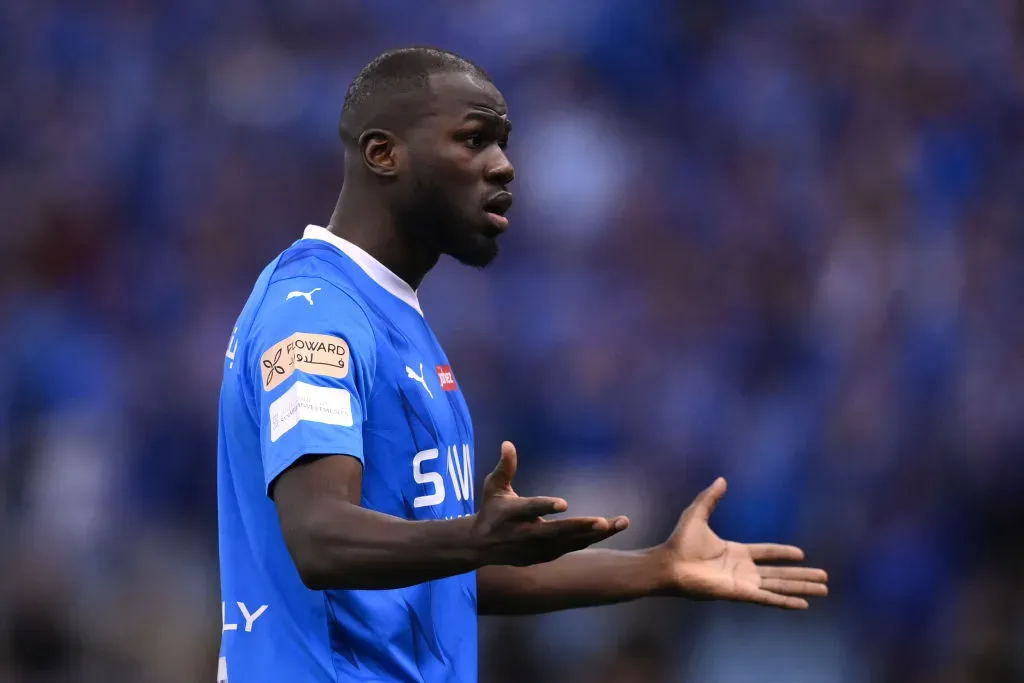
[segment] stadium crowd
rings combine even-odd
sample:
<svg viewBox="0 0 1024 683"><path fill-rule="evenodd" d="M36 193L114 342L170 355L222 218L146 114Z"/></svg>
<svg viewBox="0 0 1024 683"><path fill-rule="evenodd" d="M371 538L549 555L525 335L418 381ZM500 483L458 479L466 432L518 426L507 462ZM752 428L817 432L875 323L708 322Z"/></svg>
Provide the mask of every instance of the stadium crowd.
<svg viewBox="0 0 1024 683"><path fill-rule="evenodd" d="M474 411L480 479L493 465L502 438L519 445L522 492L565 496L576 514L630 514L634 527L615 544L634 547L661 541L694 494L721 473L731 485L711 524L727 539L798 543L831 574L832 596L802 614L673 601L484 622L481 681L584 683L782 681L789 683L985 683L1024 679L1024 333L1024 65L1024 9L1012 0L732 0L698 3L624 0L298 1L16 0L0 4L0 527L0 679L11 683L212 682L221 624L216 561L215 454L217 395L230 328L260 268L310 224L327 222L341 181L337 120L347 84L366 59L385 47L426 42L459 52L485 66L510 102L517 202L498 262L483 272L446 262L425 281L420 297Z"/></svg>

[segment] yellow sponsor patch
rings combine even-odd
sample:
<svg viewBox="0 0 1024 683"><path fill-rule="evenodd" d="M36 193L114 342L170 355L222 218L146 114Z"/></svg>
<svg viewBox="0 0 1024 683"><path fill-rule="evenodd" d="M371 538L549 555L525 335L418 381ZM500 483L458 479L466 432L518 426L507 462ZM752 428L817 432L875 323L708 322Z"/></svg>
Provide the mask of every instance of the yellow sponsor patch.
<svg viewBox="0 0 1024 683"><path fill-rule="evenodd" d="M331 335L308 333L296 333L275 344L261 356L261 374L264 391L271 391L282 383L297 370L312 375L328 376L340 379L346 377L349 371L350 355L349 346L345 340Z"/></svg>

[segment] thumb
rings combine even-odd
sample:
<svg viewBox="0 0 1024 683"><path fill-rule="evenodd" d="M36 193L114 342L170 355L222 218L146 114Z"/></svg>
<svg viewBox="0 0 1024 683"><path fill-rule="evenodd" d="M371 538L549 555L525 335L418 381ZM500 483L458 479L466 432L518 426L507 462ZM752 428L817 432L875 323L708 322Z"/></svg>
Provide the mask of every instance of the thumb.
<svg viewBox="0 0 1024 683"><path fill-rule="evenodd" d="M501 446L500 459L490 477L492 485L501 488L510 488L517 470L517 453L514 445L508 441L504 441Z"/></svg>
<svg viewBox="0 0 1024 683"><path fill-rule="evenodd" d="M718 477L713 483L699 494L695 499L692 505L693 512L706 522L708 520L719 502L724 495L727 489L727 481L722 477Z"/></svg>

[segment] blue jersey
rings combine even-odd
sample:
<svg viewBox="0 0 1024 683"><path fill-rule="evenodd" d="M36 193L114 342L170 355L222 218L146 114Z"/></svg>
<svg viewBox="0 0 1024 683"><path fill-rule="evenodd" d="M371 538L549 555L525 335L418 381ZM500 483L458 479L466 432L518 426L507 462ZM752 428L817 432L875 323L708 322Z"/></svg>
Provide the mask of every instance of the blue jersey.
<svg viewBox="0 0 1024 683"><path fill-rule="evenodd" d="M263 271L235 326L227 349L219 412L218 477L219 533L223 628L218 680L230 683L434 682L470 682L477 677L476 576L470 573L394 590L311 590L305 587L287 550L274 503L268 495L274 479L306 454L345 454L363 463L361 506L407 520L453 519L473 513L473 432L468 409L443 350L423 317L414 290L365 252L320 227L313 226Z"/></svg>

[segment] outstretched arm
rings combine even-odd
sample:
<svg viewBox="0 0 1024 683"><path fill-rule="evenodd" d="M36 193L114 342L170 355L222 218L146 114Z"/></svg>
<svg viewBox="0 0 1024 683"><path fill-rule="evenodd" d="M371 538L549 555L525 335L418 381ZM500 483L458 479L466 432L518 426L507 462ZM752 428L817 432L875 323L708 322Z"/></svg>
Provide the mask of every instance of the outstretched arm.
<svg viewBox="0 0 1024 683"><path fill-rule="evenodd" d="M521 615L541 613L628 601L661 593L667 589L669 572L653 551L623 551L592 549L568 554L552 562L525 567L487 566L477 571L479 614Z"/></svg>
<svg viewBox="0 0 1024 683"><path fill-rule="evenodd" d="M797 547L773 544L744 544L722 541L708 526L709 516L727 489L725 479L718 479L697 497L683 514L674 532L665 543L647 550L628 552L595 549L568 554L552 562L528 567L489 566L478 571L478 598L480 614L529 614L622 602L648 596L667 595L694 599L745 602L790 609L805 609L809 606L805 596L827 596L827 575L823 570L804 567L766 565L762 563L803 561L805 553Z"/></svg>

